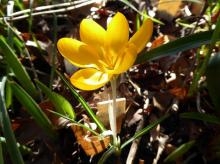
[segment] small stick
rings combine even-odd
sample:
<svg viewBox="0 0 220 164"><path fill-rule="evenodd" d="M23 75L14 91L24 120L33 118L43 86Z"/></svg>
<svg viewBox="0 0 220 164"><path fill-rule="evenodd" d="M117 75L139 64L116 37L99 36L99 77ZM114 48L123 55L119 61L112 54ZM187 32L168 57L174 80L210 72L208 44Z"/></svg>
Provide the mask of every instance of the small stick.
<svg viewBox="0 0 220 164"><path fill-rule="evenodd" d="M48 14L61 13L73 10L79 8L89 5L92 5L90 4L95 3L95 0L89 0L91 1L86 1L82 3L74 5L70 5L69 7L65 7L51 10L50 9L45 11L42 9L47 9L45 5L45 8L39 8L44 11L36 12L32 12L32 14L30 15L35 16ZM28 18L29 16L29 14L28 14L30 10L28 9L26 10L24 11L26 12L21 11L13 13L15 14L13 15L17 15L19 16L15 16L11 15L13 16L7 17L1 17L0 20L4 20L3 19L10 21L18 20ZM34 9L32 10L39 11L35 9ZM24 15L19 15L21 14L22 14Z"/></svg>
<svg viewBox="0 0 220 164"><path fill-rule="evenodd" d="M165 148L165 146L169 138L169 136L167 135L163 135L165 136L161 136L157 138L157 139L159 143L157 154L153 161L153 164L157 164L159 160L161 155Z"/></svg>
<svg viewBox="0 0 220 164"><path fill-rule="evenodd" d="M126 164L132 164L134 160L138 147L139 143L140 143L141 137L140 137L136 139L132 142L132 143L128 156L126 162ZM143 128L144 124L144 117L142 113L141 117L142 116L138 124L136 131L137 132Z"/></svg>

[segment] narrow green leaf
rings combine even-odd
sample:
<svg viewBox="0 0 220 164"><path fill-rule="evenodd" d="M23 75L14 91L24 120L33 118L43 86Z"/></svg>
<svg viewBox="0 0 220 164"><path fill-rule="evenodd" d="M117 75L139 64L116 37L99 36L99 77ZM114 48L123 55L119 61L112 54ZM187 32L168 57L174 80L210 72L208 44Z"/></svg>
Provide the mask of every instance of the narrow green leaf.
<svg viewBox="0 0 220 164"><path fill-rule="evenodd" d="M131 138L121 145L121 150L124 148L136 139L147 133L156 126L163 121L169 117L169 114L165 115L156 121L152 123L143 129L135 133L133 137L131 137Z"/></svg>
<svg viewBox="0 0 220 164"><path fill-rule="evenodd" d="M54 105L55 108L57 112L69 117L74 120L75 118L75 113L73 109L71 104L62 96L52 91L46 86L42 83L39 81L37 80L35 81L38 86L46 95Z"/></svg>
<svg viewBox="0 0 220 164"><path fill-rule="evenodd" d="M18 48L19 52L23 52L24 47L24 43L17 37L13 37L13 42L15 47Z"/></svg>
<svg viewBox="0 0 220 164"><path fill-rule="evenodd" d="M18 147L22 155L25 155L33 153L32 152L32 150L28 147L24 145L22 145L19 143L17 143L17 147ZM5 149L7 149L7 145L6 140L4 137L0 137L0 144L2 144L2 148ZM1 162L0 164L2 164Z"/></svg>
<svg viewBox="0 0 220 164"><path fill-rule="evenodd" d="M102 132L106 131L106 129L100 120L98 119L93 111L86 102L81 95L78 94L70 83L60 72L56 71L56 72L63 81L65 85L69 88L73 95L76 100L81 103L81 104L87 112L88 114L93 120L97 125L101 131Z"/></svg>
<svg viewBox="0 0 220 164"><path fill-rule="evenodd" d="M113 154L117 151L116 150L114 146L112 146L102 155L103 156L99 159L98 164L105 164L106 160Z"/></svg>
<svg viewBox="0 0 220 164"><path fill-rule="evenodd" d="M22 4L23 1L20 2L19 0L15 0L15 4L20 10L24 10L25 9L23 3Z"/></svg>
<svg viewBox="0 0 220 164"><path fill-rule="evenodd" d="M36 98L38 94L36 89L28 74L25 69L22 65L21 63L14 52L6 42L3 36L0 36L0 50L1 48L4 55L5 59L8 64L8 65L13 71L16 77L21 84L30 95Z"/></svg>
<svg viewBox="0 0 220 164"><path fill-rule="evenodd" d="M58 113L54 111L49 110L49 112L53 113L54 114L59 117L61 117L68 120L73 124L71 125L76 125L81 127L90 132L94 135L96 136L100 136L100 134L95 131L87 126L74 120L70 118L65 116L65 115Z"/></svg>
<svg viewBox="0 0 220 164"><path fill-rule="evenodd" d="M4 161L2 147L2 143L0 141L0 163L3 164L4 164Z"/></svg>
<svg viewBox="0 0 220 164"><path fill-rule="evenodd" d="M15 137L11 126L10 119L8 115L7 110L5 104L4 93L5 87L6 77L4 77L1 82L0 104L1 111L0 112L0 119L4 136L5 136L6 140L7 149L9 153L13 164L24 164L24 162L22 158L21 154L17 146Z"/></svg>
<svg viewBox="0 0 220 164"><path fill-rule="evenodd" d="M208 64L210 60L211 56L213 52L213 50L217 41L219 40L220 36L220 17L218 17L218 18L215 29L211 37L211 40L209 45L207 45L208 50L205 56L205 58L202 62L201 67L199 64L197 67L194 73L194 77L193 78L192 83L189 90L189 96L190 96L195 92L198 87L198 82L200 79L202 75L204 75L207 69Z"/></svg>
<svg viewBox="0 0 220 164"><path fill-rule="evenodd" d="M191 141L190 141L186 143L185 143L180 146L170 154L168 155L164 161L165 163L169 162L174 161L178 158L185 154L193 145L194 147L195 141L193 140Z"/></svg>
<svg viewBox="0 0 220 164"><path fill-rule="evenodd" d="M180 116L181 118L192 119L203 121L209 123L220 124L220 118L209 114L200 113L196 112L188 112L184 113L181 113Z"/></svg>
<svg viewBox="0 0 220 164"><path fill-rule="evenodd" d="M194 34L181 38L177 39L166 44L162 45L147 52L145 52L139 55L136 60L136 64L144 63L145 62L149 60L155 59L166 56L171 55L175 55L179 52L187 50L198 47L205 44L209 44L211 42L211 38L213 33L213 31L205 31L207 32L202 32ZM217 39L218 41L220 40L220 36L219 35Z"/></svg>
<svg viewBox="0 0 220 164"><path fill-rule="evenodd" d="M12 93L10 85L6 82L5 91L5 97L6 109L7 109L11 106L12 102Z"/></svg>
<svg viewBox="0 0 220 164"><path fill-rule="evenodd" d="M207 59L207 63L205 63L207 67L204 68L204 71L206 71L207 81L207 85L209 93L213 102L215 106L216 110L220 111L220 87L219 83L220 81L220 77L218 76L220 72L220 53L216 54L215 56L211 58L211 55L216 42L217 42L219 37L220 37L220 17L218 17L218 18L215 30L213 34L210 46L209 51L207 55L209 58Z"/></svg>
<svg viewBox="0 0 220 164"><path fill-rule="evenodd" d="M38 125L47 132L47 133L51 138L56 139L57 135L51 122L32 97L21 87L16 83L14 82L10 82L10 84L12 88L13 93L19 101L25 108L27 112L31 115Z"/></svg>
<svg viewBox="0 0 220 164"><path fill-rule="evenodd" d="M57 51L56 47L57 39L57 33L58 27L57 16L54 12L53 17L53 41L52 48L51 59L52 57L51 62L51 68L50 79L50 83L49 87L50 86L49 88L52 88L52 84L53 82L56 69L56 61Z"/></svg>
<svg viewBox="0 0 220 164"><path fill-rule="evenodd" d="M218 111L220 111L220 79L220 75L219 77L220 71L220 53L217 54L211 58L207 67L206 73L207 81L207 85L208 91L214 105L215 105L215 109Z"/></svg>
<svg viewBox="0 0 220 164"><path fill-rule="evenodd" d="M153 21L159 24L164 25L164 23L159 20L149 16L148 15L143 13L144 12L141 12L131 3L127 0L120 0L120 1L132 9L145 18L149 18Z"/></svg>

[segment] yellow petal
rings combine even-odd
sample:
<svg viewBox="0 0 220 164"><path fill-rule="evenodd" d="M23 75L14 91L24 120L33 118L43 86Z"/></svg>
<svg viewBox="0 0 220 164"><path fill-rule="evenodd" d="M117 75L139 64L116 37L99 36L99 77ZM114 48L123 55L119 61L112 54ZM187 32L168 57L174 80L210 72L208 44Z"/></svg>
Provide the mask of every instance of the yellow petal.
<svg viewBox="0 0 220 164"><path fill-rule="evenodd" d="M129 42L134 44L137 48L137 52L139 53L141 51L145 48L147 42L148 42L151 37L153 30L153 23L151 19L146 19L138 31L130 38Z"/></svg>
<svg viewBox="0 0 220 164"><path fill-rule="evenodd" d="M102 46L104 43L104 41L106 33L105 29L101 27L101 26L91 19L83 19L80 25L80 35L81 41L90 45L97 46Z"/></svg>
<svg viewBox="0 0 220 164"><path fill-rule="evenodd" d="M103 86L110 80L112 76L105 73L104 73L92 68L85 68L87 69L82 69L73 74L70 79L71 83L76 87L82 90L94 90L99 88Z"/></svg>
<svg viewBox="0 0 220 164"><path fill-rule="evenodd" d="M116 52L117 52L128 42L129 36L129 26L127 21L124 15L119 12L112 18L112 19L108 25L107 28L106 42L106 46L112 49Z"/></svg>
<svg viewBox="0 0 220 164"><path fill-rule="evenodd" d="M74 65L80 67L93 67L98 68L99 63L98 62L99 57L96 55L96 51L94 49L87 45L77 40L69 38L61 38L57 43L57 47L62 56L72 63Z"/></svg>
<svg viewBox="0 0 220 164"><path fill-rule="evenodd" d="M125 72L132 66L133 66L134 63L136 59L137 55L137 50L135 45L131 43L129 43L125 48L123 52L123 53L120 54L117 59L115 65L114 70L108 70L107 73L112 74L119 74Z"/></svg>

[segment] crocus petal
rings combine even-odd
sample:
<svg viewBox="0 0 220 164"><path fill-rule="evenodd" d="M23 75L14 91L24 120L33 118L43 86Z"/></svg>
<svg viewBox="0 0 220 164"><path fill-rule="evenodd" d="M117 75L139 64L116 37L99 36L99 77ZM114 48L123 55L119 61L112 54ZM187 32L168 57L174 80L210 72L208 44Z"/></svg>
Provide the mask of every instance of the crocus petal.
<svg viewBox="0 0 220 164"><path fill-rule="evenodd" d="M105 40L106 38L106 45L109 49L109 47L115 51L116 52L122 48L128 41L129 37L129 26L127 21L124 15L119 12L112 18L112 19L108 25L107 28L107 34Z"/></svg>
<svg viewBox="0 0 220 164"><path fill-rule="evenodd" d="M62 56L68 60L71 63L76 66L81 67L93 67L98 68L99 63L98 62L99 57L96 55L95 50L91 47L77 40L69 38L63 38L59 40L57 44L57 47Z"/></svg>
<svg viewBox="0 0 220 164"><path fill-rule="evenodd" d="M130 38L129 42L134 44L137 48L137 52L139 53L140 52L145 48L146 44L149 40L152 34L153 30L153 23L151 19L146 19L138 31Z"/></svg>
<svg viewBox="0 0 220 164"><path fill-rule="evenodd" d="M99 88L103 86L111 79L112 75L111 75L104 73L92 68L85 68L87 69L82 69L73 74L70 79L71 83L76 87L82 90L94 90Z"/></svg>
<svg viewBox="0 0 220 164"><path fill-rule="evenodd" d="M106 33L105 29L101 26L91 19L83 19L80 25L80 35L81 41L90 45L95 46L103 46Z"/></svg>
<svg viewBox="0 0 220 164"><path fill-rule="evenodd" d="M116 61L115 66L113 70L108 70L107 73L112 74L119 74L124 72L128 70L134 63L136 59L137 55L137 50L135 45L131 43L129 43L125 48L123 52L120 54L119 55L117 60Z"/></svg>

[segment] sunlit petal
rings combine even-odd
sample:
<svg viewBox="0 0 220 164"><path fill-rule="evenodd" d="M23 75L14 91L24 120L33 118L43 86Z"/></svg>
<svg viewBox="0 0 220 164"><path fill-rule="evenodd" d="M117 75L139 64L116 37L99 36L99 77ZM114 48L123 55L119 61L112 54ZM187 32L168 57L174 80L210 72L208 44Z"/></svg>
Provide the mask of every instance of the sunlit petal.
<svg viewBox="0 0 220 164"><path fill-rule="evenodd" d="M129 42L131 42L137 47L137 51L138 53L144 49L152 34L153 30L153 23L151 19L146 19L138 31L130 38Z"/></svg>
<svg viewBox="0 0 220 164"><path fill-rule="evenodd" d="M112 75L111 75L104 73L92 68L85 68L87 69L82 69L73 74L71 78L70 79L71 83L76 87L83 90L94 90L99 88L103 86L111 79Z"/></svg>
<svg viewBox="0 0 220 164"><path fill-rule="evenodd" d="M82 41L83 42L93 46L103 46L106 33L105 29L101 26L91 19L83 19L80 25L80 37Z"/></svg>
<svg viewBox="0 0 220 164"><path fill-rule="evenodd" d="M107 73L114 74L119 74L124 72L128 70L134 63L136 59L137 55L137 51L136 46L133 45L135 44L130 43L130 45L129 43L125 49L124 49L123 53L122 53L119 55L117 60L116 61L115 65L114 70L108 70Z"/></svg>
<svg viewBox="0 0 220 164"><path fill-rule="evenodd" d="M136 32L129 41L129 28L128 23L124 15L118 12L112 19L108 25L106 30L99 25L94 21L90 19L85 19L81 22L80 27L80 35L82 42L74 39L67 38L63 38L58 41L57 45L58 49L62 56L63 56L76 66L84 68L74 73L70 79L71 83L76 87L83 90L94 90L99 88L103 86L111 80L112 76L122 73L128 70L134 63L139 52L142 51L152 34L153 28L153 22L149 19L145 20L143 24L140 29Z"/></svg>
<svg viewBox="0 0 220 164"><path fill-rule="evenodd" d="M122 48L128 41L129 37L129 26L127 21L124 15L118 12L112 19L108 25L107 28L106 45L106 46L111 48L112 49L116 52Z"/></svg>
<svg viewBox="0 0 220 164"><path fill-rule="evenodd" d="M99 63L97 62L99 58L96 54L95 50L89 46L77 40L69 38L63 38L59 40L57 44L58 49L61 55L65 58L71 63L76 66L81 67L93 67L98 68Z"/></svg>

